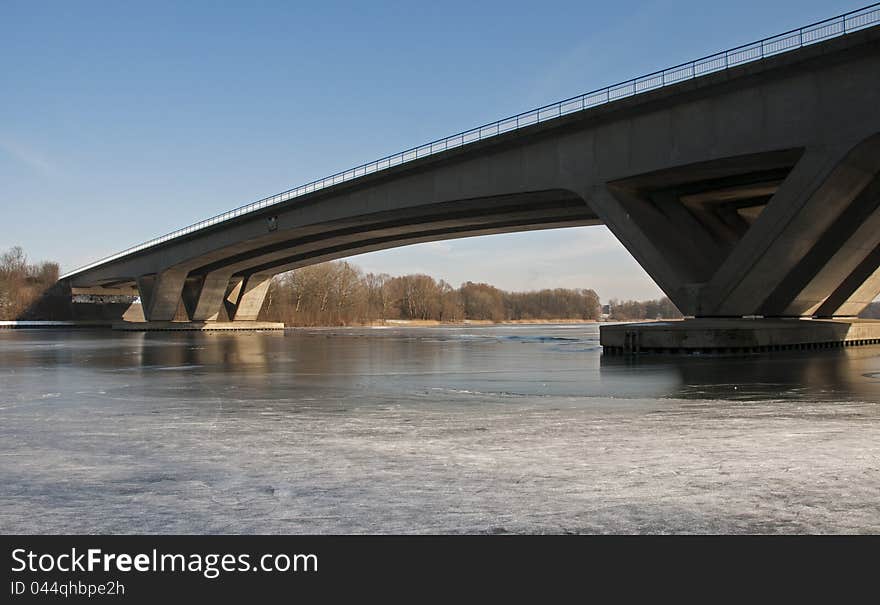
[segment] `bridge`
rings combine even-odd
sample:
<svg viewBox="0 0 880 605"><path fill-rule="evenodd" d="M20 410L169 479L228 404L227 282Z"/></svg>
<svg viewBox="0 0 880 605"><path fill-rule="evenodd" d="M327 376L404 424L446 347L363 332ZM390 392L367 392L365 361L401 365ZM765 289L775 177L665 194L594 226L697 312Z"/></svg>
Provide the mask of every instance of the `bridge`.
<svg viewBox="0 0 880 605"><path fill-rule="evenodd" d="M213 217L62 275L74 294L140 295L145 322L255 322L272 275L323 261L415 243L499 233L605 224L685 315L701 318L831 318L856 316L880 291L880 3L866 8L513 116L377 160Z"/></svg>

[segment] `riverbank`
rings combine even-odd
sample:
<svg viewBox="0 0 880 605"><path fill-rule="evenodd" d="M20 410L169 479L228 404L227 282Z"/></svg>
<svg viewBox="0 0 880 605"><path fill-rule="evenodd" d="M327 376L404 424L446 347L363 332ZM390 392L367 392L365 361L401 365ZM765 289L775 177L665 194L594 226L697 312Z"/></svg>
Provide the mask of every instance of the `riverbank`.
<svg viewBox="0 0 880 605"><path fill-rule="evenodd" d="M78 320L61 321L45 320L0 320L0 329L32 329L55 328L96 328L98 327L107 328L111 327L112 322L103 320L86 321Z"/></svg>
<svg viewBox="0 0 880 605"><path fill-rule="evenodd" d="M466 319L459 321L441 321L434 319L385 319L387 320L363 323L316 325L286 325L285 328L423 328L478 326L498 326L521 325L527 326L544 325L612 323L643 323L657 321L677 321L673 319L629 319L611 320L589 319L508 319L501 321L493 321L489 319ZM110 328L121 323L99 319L90 320L51 321L47 320L0 320L0 330L7 329L82 328ZM132 327L136 326L136 322L132 322Z"/></svg>
<svg viewBox="0 0 880 605"><path fill-rule="evenodd" d="M500 321L484 320L471 320L451 321L429 320L386 320L379 322L370 322L367 326L404 326L408 327L427 326L448 326L489 325L530 325L553 324L575 324L598 323L598 320L573 319L530 319L526 320L504 320Z"/></svg>
<svg viewBox="0 0 880 605"><path fill-rule="evenodd" d="M374 327L455 327L478 326L525 325L595 324L600 323L624 323L662 321L675 321L671 319L598 320L572 319L524 319L522 320L504 320L500 321L484 320L443 321L437 320L387 320L363 323L355 323L344 325L286 325L285 328L345 328ZM111 328L115 322L108 320L72 320L66 321L36 320L0 320L0 329L33 329L56 328ZM133 327L137 322L132 322Z"/></svg>
<svg viewBox="0 0 880 605"><path fill-rule="evenodd" d="M500 321L484 320L443 321L435 320L387 320L374 322L344 325L287 325L286 328L335 328L384 327L456 327L479 326L528 325L563 325L567 324L576 325L586 325L610 323L616 324L660 322L671 321L679 321L683 318L662 318L660 319L632 319L620 320L612 319L596 320L574 319L539 319L517 320L504 320Z"/></svg>

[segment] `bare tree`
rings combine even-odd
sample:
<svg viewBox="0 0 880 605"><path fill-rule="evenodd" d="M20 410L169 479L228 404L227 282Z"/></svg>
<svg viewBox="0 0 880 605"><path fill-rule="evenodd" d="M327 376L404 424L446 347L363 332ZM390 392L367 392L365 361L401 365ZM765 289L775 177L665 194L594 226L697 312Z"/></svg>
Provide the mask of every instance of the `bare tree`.
<svg viewBox="0 0 880 605"><path fill-rule="evenodd" d="M49 290L57 282L59 271L58 263L46 262L35 264L30 264L25 253L21 247L14 246L0 256L0 318L9 320L20 319L34 312L32 308Z"/></svg>
<svg viewBox="0 0 880 605"><path fill-rule="evenodd" d="M385 274L364 274L357 267L346 262L331 262L301 268L277 277L273 282L269 292L270 302L264 311L267 318L293 325L340 325L363 324L395 318L455 322L467 319L498 321L511 320L598 319L601 309L598 295L592 289L549 289L527 292L507 292L485 283L468 282L457 288L444 281L422 274L391 277ZM616 318L674 317L677 311L668 298L654 301L612 301L612 312Z"/></svg>

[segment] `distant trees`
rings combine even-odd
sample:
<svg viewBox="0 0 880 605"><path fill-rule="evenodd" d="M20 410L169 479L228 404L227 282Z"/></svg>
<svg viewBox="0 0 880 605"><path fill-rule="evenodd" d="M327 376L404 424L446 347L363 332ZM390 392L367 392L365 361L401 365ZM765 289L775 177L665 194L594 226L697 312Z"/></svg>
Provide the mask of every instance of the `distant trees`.
<svg viewBox="0 0 880 605"><path fill-rule="evenodd" d="M656 300L640 301L627 300L623 301L613 299L609 301L609 319L620 321L648 319L672 319L681 318L682 314L667 296ZM858 316L864 319L880 319L880 301L870 303Z"/></svg>
<svg viewBox="0 0 880 605"><path fill-rule="evenodd" d="M508 292L486 283L466 282L458 288L425 274L415 274L392 277L386 274L364 273L356 266L344 261L336 261L305 267L277 276L271 284L262 318L298 326L355 325L387 320L429 320L456 322L464 320L507 321L549 320L560 319L597 320L602 312L598 295L591 289L549 289L527 292ZM608 306L609 319L619 321L681 318L682 314L668 297L643 301L610 299ZM19 248L4 254L0 274L0 310L4 302L4 276L8 273L25 274L41 288L56 278L57 266L49 262L38 266L27 265ZM880 318L880 301L867 306L861 318Z"/></svg>
<svg viewBox="0 0 880 605"><path fill-rule="evenodd" d="M59 273L58 263L46 262L30 264L22 248L15 246L0 255L0 320L11 320L25 318L30 307L57 282Z"/></svg>
<svg viewBox="0 0 880 605"><path fill-rule="evenodd" d="M508 319L522 320L567 318L589 320L598 319L601 311L601 307L598 295L592 289L568 289L556 288L530 292L505 293L505 305Z"/></svg>
<svg viewBox="0 0 880 605"><path fill-rule="evenodd" d="M398 318L405 319L423 320L436 319L440 315L441 304L440 285L432 277L422 274L399 276L390 279L387 285L389 292L389 297L393 302L392 308L396 307Z"/></svg>
<svg viewBox="0 0 880 605"><path fill-rule="evenodd" d="M277 276L270 286L264 313L268 316L291 325L344 325L366 321L369 316L369 293L360 270L346 262L334 262L309 266Z"/></svg>
<svg viewBox="0 0 880 605"><path fill-rule="evenodd" d="M468 282L461 286L459 290L465 319L500 321L507 319L504 301L504 292L488 284Z"/></svg>
<svg viewBox="0 0 880 605"><path fill-rule="evenodd" d="M416 274L393 277L386 274L363 273L360 269L344 261L309 266L278 276L271 285L264 314L264 318L302 326L359 324L392 319L414 320L461 321L465 319L494 321L544 319L598 319L601 310L598 297L594 291L585 289L557 289L532 292L506 292L488 284L468 282L457 288L444 281L422 274Z"/></svg>
<svg viewBox="0 0 880 605"><path fill-rule="evenodd" d="M623 301L612 298L609 302L609 318L613 320L625 321L630 320L657 319L675 319L683 317L681 313L667 296L656 300L640 301L629 300Z"/></svg>
<svg viewBox="0 0 880 605"><path fill-rule="evenodd" d="M486 283L466 282L458 288L423 273L393 277L386 274L366 273L348 262L338 261L304 267L278 276L272 282L262 314L262 318L302 326L335 325L355 325L386 320L431 320L454 322L465 320L508 321L548 320L559 319L594 320L599 318L602 311L598 295L591 289L548 289L526 292L508 292ZM60 267L54 262L30 263L21 247L13 247L0 255L0 320L63 318L69 304L69 290L65 293L57 282ZM610 300L610 320L632 320L682 317L668 297L650 301ZM880 303L872 303L861 316L880 318Z"/></svg>

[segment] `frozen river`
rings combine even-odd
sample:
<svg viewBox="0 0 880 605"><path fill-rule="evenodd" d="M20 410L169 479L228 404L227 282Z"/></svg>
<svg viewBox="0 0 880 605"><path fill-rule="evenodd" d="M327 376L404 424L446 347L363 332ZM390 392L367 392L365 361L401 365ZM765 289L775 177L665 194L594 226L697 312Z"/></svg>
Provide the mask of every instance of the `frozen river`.
<svg viewBox="0 0 880 605"><path fill-rule="evenodd" d="M602 357L596 325L295 330L263 334L119 333L106 331L10 330L0 332L0 533L257 533L880 532L880 347L733 358L658 358L633 361Z"/></svg>

